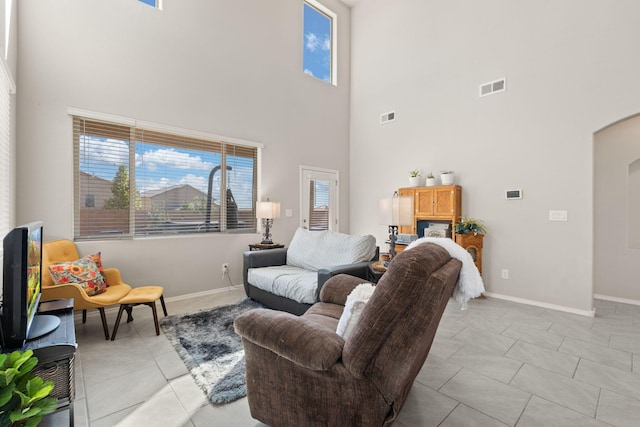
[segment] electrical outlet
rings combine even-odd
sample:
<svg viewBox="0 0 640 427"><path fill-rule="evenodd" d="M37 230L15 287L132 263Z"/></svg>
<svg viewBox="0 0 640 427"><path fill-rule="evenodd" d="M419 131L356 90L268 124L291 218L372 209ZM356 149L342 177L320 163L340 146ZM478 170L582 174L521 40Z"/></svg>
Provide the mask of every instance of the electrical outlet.
<svg viewBox="0 0 640 427"><path fill-rule="evenodd" d="M502 269L501 271L501 275L502 279L509 279L509 270L507 269Z"/></svg>
<svg viewBox="0 0 640 427"><path fill-rule="evenodd" d="M223 263L222 266L222 271L223 275L227 273L228 273L229 265L228 263Z"/></svg>

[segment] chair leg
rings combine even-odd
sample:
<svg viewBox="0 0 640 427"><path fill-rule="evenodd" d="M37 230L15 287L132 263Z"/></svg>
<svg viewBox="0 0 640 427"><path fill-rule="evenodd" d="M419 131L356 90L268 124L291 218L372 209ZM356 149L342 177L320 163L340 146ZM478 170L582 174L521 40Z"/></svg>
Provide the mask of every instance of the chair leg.
<svg viewBox="0 0 640 427"><path fill-rule="evenodd" d="M160 333L159 330L159 326L157 313L155 301L149 304L152 310L154 321L156 333L157 337Z"/></svg>
<svg viewBox="0 0 640 427"><path fill-rule="evenodd" d="M134 320L133 315L132 317L132 312L133 306L131 305L127 305L126 309L128 317L127 318L127 323L128 323Z"/></svg>
<svg viewBox="0 0 640 427"><path fill-rule="evenodd" d="M82 323L84 324L86 323L87 313L86 309L85 309L83 310L82 311Z"/></svg>
<svg viewBox="0 0 640 427"><path fill-rule="evenodd" d="M117 316L112 335L111 336L111 341L114 341L116 336L123 311L129 306L122 304L124 305L120 305L119 311Z"/></svg>
<svg viewBox="0 0 640 427"><path fill-rule="evenodd" d="M109 334L106 316L105 311L103 307L98 308L99 311L101 316L101 317L106 341L107 340L109 340Z"/></svg>
<svg viewBox="0 0 640 427"><path fill-rule="evenodd" d="M161 295L160 298L161 305L164 313L164 316L168 316L167 311L163 295Z"/></svg>

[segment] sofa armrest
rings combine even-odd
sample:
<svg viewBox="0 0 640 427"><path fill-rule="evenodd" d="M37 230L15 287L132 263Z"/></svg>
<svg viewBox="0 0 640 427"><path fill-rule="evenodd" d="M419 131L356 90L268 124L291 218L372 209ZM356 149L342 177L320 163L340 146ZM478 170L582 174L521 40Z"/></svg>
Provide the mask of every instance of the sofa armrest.
<svg viewBox="0 0 640 427"><path fill-rule="evenodd" d="M363 283L369 283L366 281L357 277L345 274L340 274L329 278L320 291L320 301L323 302L336 304L344 306L346 302L347 297L356 286Z"/></svg>
<svg viewBox="0 0 640 427"><path fill-rule="evenodd" d="M237 334L256 345L264 348L305 368L317 371L328 370L341 359L344 340L334 332L304 318L283 312L265 309L255 309L244 313L236 318L234 322L234 328Z"/></svg>
<svg viewBox="0 0 640 427"><path fill-rule="evenodd" d="M272 266L285 265L286 263L287 248L279 248L277 249L273 249L257 251L247 251L243 253L243 283L248 296L249 295L248 286L248 270L251 268L256 268Z"/></svg>
<svg viewBox="0 0 640 427"><path fill-rule="evenodd" d="M345 265L335 266L325 269L318 270L318 281L316 294L319 299L320 292L325 282L330 278L339 274L345 274L361 278L365 281L367 281L370 261L368 261Z"/></svg>

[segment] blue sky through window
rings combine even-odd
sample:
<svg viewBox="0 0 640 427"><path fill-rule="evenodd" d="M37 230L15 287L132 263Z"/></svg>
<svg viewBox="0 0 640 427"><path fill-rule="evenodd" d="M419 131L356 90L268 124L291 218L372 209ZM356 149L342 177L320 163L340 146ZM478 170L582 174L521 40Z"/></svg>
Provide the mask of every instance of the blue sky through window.
<svg viewBox="0 0 640 427"><path fill-rule="evenodd" d="M331 18L305 2L304 7L303 69L304 72L327 82L331 82Z"/></svg>
<svg viewBox="0 0 640 427"><path fill-rule="evenodd" d="M221 164L221 153L162 146L138 142L135 146L135 185L140 193L163 189L173 186L187 184L206 194L208 190L209 173L216 166ZM109 181L113 180L120 164L125 164L128 170L130 141L84 136L80 136L80 170ZM227 165L233 168L227 172L227 182L235 197L238 207L251 209L252 205L253 185L253 159L237 156L227 155ZM213 176L213 200L219 204L221 172L219 171Z"/></svg>

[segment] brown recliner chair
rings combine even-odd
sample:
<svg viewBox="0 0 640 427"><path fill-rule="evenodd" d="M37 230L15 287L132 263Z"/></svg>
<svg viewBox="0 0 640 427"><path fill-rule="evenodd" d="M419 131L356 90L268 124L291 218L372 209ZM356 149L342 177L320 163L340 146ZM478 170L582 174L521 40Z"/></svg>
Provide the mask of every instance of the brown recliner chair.
<svg viewBox="0 0 640 427"><path fill-rule="evenodd" d="M428 355L438 324L456 283L462 264L441 247L432 243L425 243L403 252L394 258L365 307L351 335L345 340L335 333L348 293L364 280L346 275L339 275L327 280L318 301L302 317L265 309L252 310L238 317L234 324L236 332L242 337L246 360L247 393L251 416L271 426L379 426L392 424L403 405L415 379Z"/></svg>
<svg viewBox="0 0 640 427"><path fill-rule="evenodd" d="M86 323L86 310L94 308L99 310L101 317L105 339L109 340L109 332L104 308L116 304L131 291L131 287L122 281L119 271L114 268L104 269L104 274L109 284L105 292L90 297L79 284L72 283L56 285L51 276L48 266L55 263L75 261L80 258L75 244L69 240L56 240L43 243L42 256L42 301L73 298L74 302L74 310L83 310L83 323Z"/></svg>

